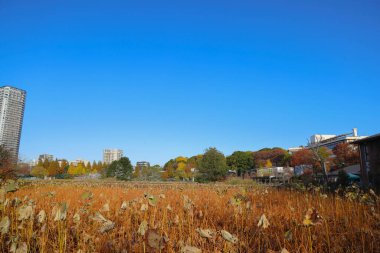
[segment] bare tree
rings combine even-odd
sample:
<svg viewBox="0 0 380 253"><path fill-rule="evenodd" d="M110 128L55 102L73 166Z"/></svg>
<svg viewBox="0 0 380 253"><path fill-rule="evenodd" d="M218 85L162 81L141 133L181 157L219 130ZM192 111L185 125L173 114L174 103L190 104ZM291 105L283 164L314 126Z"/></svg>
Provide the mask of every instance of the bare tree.
<svg viewBox="0 0 380 253"><path fill-rule="evenodd" d="M0 145L0 179L4 180L6 179L15 177L15 162L12 156L11 152L2 145Z"/></svg>
<svg viewBox="0 0 380 253"><path fill-rule="evenodd" d="M317 139L315 143L311 143L309 139L307 140L309 149L311 150L313 154L313 158L317 164L319 164L321 167L325 183L328 181L328 177L326 167L326 163L329 157L331 152L328 149L328 148L321 146L322 136L320 136L319 139Z"/></svg>

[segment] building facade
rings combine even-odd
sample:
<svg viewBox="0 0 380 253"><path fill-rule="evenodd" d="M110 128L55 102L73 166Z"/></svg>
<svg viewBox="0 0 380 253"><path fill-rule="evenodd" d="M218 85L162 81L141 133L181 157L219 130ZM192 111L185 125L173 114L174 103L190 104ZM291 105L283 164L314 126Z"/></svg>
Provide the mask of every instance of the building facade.
<svg viewBox="0 0 380 253"><path fill-rule="evenodd" d="M69 162L69 164L76 167L77 166L80 164L84 164L82 165L87 166L88 162L89 164L90 162L89 160L79 159L75 159L77 160L73 160Z"/></svg>
<svg viewBox="0 0 380 253"><path fill-rule="evenodd" d="M144 168L148 168L150 167L150 163L146 161L140 161L136 163L136 168L140 169Z"/></svg>
<svg viewBox="0 0 380 253"><path fill-rule="evenodd" d="M24 115L26 95L26 91L12 87L8 86L0 87L0 145L2 145L6 148L9 149L15 161L18 161L20 142L22 128Z"/></svg>
<svg viewBox="0 0 380 253"><path fill-rule="evenodd" d="M123 150L117 149L105 149L103 152L103 163L107 164L111 164L113 161L117 161L121 159L123 156Z"/></svg>
<svg viewBox="0 0 380 253"><path fill-rule="evenodd" d="M352 132L350 133L338 135L323 135L317 134L310 137L310 141L309 144L307 148L320 147L326 147L332 150L333 149L339 144L342 143L352 143L359 140L368 137L366 136L360 136L359 137L357 128L353 128Z"/></svg>
<svg viewBox="0 0 380 253"><path fill-rule="evenodd" d="M49 154L43 154L39 155L38 161L39 160L41 160L43 163L45 160L49 161L53 161L54 160L54 156Z"/></svg>
<svg viewBox="0 0 380 253"><path fill-rule="evenodd" d="M360 167L361 181L363 185L367 187L370 186L380 191L380 134L378 134L356 141L353 143L358 145L360 153Z"/></svg>

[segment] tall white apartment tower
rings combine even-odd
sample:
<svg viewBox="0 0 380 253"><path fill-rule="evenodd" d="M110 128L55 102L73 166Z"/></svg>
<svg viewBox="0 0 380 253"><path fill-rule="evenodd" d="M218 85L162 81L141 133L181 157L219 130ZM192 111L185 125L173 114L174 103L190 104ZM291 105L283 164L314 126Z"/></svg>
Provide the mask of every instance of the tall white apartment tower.
<svg viewBox="0 0 380 253"><path fill-rule="evenodd" d="M103 163L107 164L111 164L114 161L120 160L122 158L123 154L123 150L117 149L105 149L103 152Z"/></svg>
<svg viewBox="0 0 380 253"><path fill-rule="evenodd" d="M4 145L5 148L9 149L15 161L18 161L19 148L24 114L26 94L26 91L18 89L13 87L8 86L0 87L0 145Z"/></svg>

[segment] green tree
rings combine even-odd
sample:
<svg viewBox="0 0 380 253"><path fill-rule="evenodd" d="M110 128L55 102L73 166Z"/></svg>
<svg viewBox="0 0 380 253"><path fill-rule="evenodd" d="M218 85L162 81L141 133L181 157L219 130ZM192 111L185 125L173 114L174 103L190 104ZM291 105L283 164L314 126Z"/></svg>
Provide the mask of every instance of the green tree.
<svg viewBox="0 0 380 253"><path fill-rule="evenodd" d="M102 171L106 166L106 164L104 164L100 161L98 161L97 168L98 171Z"/></svg>
<svg viewBox="0 0 380 253"><path fill-rule="evenodd" d="M185 171L186 170L178 169L175 173L175 178L178 180L188 180L188 176Z"/></svg>
<svg viewBox="0 0 380 253"><path fill-rule="evenodd" d="M163 175L163 179L173 178L175 173L176 167L177 169L177 164L175 160L172 159L168 161L164 166L164 171L165 171Z"/></svg>
<svg viewBox="0 0 380 253"><path fill-rule="evenodd" d="M146 166L143 166L139 168L139 177L137 177L141 180L149 180L150 172L150 167Z"/></svg>
<svg viewBox="0 0 380 253"><path fill-rule="evenodd" d="M349 185L349 176L346 171L342 170L341 169L338 173L337 184L340 185L345 188L346 187Z"/></svg>
<svg viewBox="0 0 380 253"><path fill-rule="evenodd" d="M92 171L94 172L98 172L98 167L96 161L94 160L91 167L92 167Z"/></svg>
<svg viewBox="0 0 380 253"><path fill-rule="evenodd" d="M39 158L37 166L43 167L43 161L40 159Z"/></svg>
<svg viewBox="0 0 380 253"><path fill-rule="evenodd" d="M154 170L158 172L162 171L162 167L159 165L157 164L150 167L153 171Z"/></svg>
<svg viewBox="0 0 380 253"><path fill-rule="evenodd" d="M138 179L136 178L140 178L140 173L141 175L140 170L140 168L136 166L133 172L132 177Z"/></svg>
<svg viewBox="0 0 380 253"><path fill-rule="evenodd" d="M212 148L207 149L199 163L199 178L202 180L211 181L215 181L223 179L226 175L228 170L228 167L226 163L226 159L224 155L219 151L215 148L211 147Z"/></svg>
<svg viewBox="0 0 380 253"><path fill-rule="evenodd" d="M120 160L112 162L108 167L106 172L106 176L109 177L115 177L120 180L129 180L132 178L133 168L133 167L128 157L122 157Z"/></svg>
<svg viewBox="0 0 380 253"><path fill-rule="evenodd" d="M282 157L282 165L287 167L290 166L291 161L292 157L292 155L288 152L286 151L285 155Z"/></svg>
<svg viewBox="0 0 380 253"><path fill-rule="evenodd" d="M92 171L91 163L89 161L86 166L86 173L91 173Z"/></svg>
<svg viewBox="0 0 380 253"><path fill-rule="evenodd" d="M244 176L245 172L250 171L248 170L254 169L255 166L254 159L251 152L247 152L237 151L231 155L226 158L227 164L230 168L231 170L235 170L239 176Z"/></svg>
<svg viewBox="0 0 380 253"><path fill-rule="evenodd" d="M41 166L36 166L34 167L33 167L31 171L31 175L35 177L44 178L44 177L49 175L49 173L47 169Z"/></svg>
<svg viewBox="0 0 380 253"><path fill-rule="evenodd" d="M157 181L161 180L161 175L162 169L160 165L156 164L157 165L154 165L150 167L150 171L149 180L152 181Z"/></svg>

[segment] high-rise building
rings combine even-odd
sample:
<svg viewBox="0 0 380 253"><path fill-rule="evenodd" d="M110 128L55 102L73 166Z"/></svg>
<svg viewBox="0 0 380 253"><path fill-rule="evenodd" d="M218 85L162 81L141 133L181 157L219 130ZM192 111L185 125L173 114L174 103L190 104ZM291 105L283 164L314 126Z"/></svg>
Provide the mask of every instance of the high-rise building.
<svg viewBox="0 0 380 253"><path fill-rule="evenodd" d="M4 145L5 148L9 149L15 161L17 161L19 152L20 140L25 107L26 91L12 87L8 86L0 87L0 145Z"/></svg>
<svg viewBox="0 0 380 253"><path fill-rule="evenodd" d="M103 152L103 163L108 164L112 163L114 161L120 160L122 158L123 154L123 150L117 149L105 149Z"/></svg>

